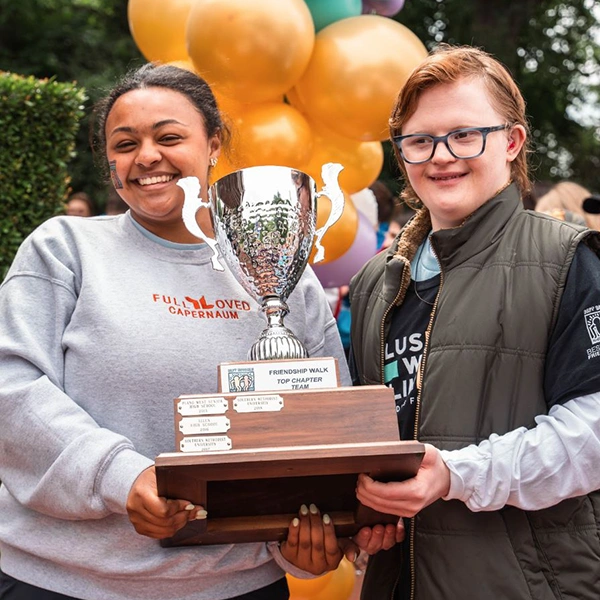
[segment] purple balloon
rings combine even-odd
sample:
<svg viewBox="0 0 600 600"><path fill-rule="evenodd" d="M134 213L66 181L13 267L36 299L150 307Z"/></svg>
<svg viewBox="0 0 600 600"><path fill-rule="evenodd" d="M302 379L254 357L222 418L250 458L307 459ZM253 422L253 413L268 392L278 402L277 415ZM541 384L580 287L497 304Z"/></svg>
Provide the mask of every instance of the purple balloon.
<svg viewBox="0 0 600 600"><path fill-rule="evenodd" d="M374 13L383 16L393 16L399 12L404 6L405 0L363 0L362 5L362 14L372 14Z"/></svg>
<svg viewBox="0 0 600 600"><path fill-rule="evenodd" d="M358 225L355 238L349 249L340 257L330 262L323 264L317 263L311 266L324 288L338 287L347 285L351 279L369 259L377 253L377 239L376 232L368 218L358 210Z"/></svg>

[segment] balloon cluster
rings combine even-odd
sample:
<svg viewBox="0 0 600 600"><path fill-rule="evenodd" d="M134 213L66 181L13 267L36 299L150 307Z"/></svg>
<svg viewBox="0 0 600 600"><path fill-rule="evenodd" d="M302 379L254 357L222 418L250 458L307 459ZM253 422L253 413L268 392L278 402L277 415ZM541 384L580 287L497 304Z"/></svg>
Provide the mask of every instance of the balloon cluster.
<svg viewBox="0 0 600 600"><path fill-rule="evenodd" d="M356 572L353 564L344 558L336 570L329 572L322 576L314 579L297 579L287 574L288 585L290 590L290 600L347 600L351 595L356 582Z"/></svg>
<svg viewBox="0 0 600 600"><path fill-rule="evenodd" d="M389 18L402 8L403 0L199 0L128 0L129 27L137 46L148 60L175 64L195 71L211 85L232 132L231 148L220 160L212 175L214 180L240 168L265 164L289 166L306 172L322 187L321 166L330 161L344 165L339 181L346 195L346 210L323 241L326 251L324 263L336 260L351 249L359 231L359 219L349 196L371 185L381 172L384 156L381 142L388 137L388 119L397 94L412 70L427 55L424 45L407 27ZM327 215L320 209L318 219L324 224Z"/></svg>

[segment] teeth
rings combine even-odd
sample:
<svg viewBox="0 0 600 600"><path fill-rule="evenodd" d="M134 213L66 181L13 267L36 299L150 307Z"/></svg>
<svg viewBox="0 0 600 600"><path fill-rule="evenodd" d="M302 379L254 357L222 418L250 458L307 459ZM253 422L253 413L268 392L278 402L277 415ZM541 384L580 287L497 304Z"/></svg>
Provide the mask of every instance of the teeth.
<svg viewBox="0 0 600 600"><path fill-rule="evenodd" d="M167 182L173 179L173 175L163 175L165 176L152 177L142 178L138 178L138 183L143 186Z"/></svg>
<svg viewBox="0 0 600 600"><path fill-rule="evenodd" d="M446 180L455 179L461 177L461 175L456 175L454 176L440 177L436 177L433 179L440 180Z"/></svg>

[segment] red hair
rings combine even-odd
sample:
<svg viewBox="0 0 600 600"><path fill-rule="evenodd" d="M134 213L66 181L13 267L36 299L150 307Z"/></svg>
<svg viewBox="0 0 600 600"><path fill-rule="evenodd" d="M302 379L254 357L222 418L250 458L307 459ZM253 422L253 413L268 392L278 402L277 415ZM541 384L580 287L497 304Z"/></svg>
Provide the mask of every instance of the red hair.
<svg viewBox="0 0 600 600"><path fill-rule="evenodd" d="M524 127L528 141L529 137L529 127L525 113L525 101L516 83L506 67L489 54L479 49L467 46L454 47L443 44L431 53L411 74L398 95L389 120L390 137L401 135L403 125L416 111L419 99L424 91L440 84L451 84L463 79L481 79L485 84L492 106L501 115L505 122L512 126L518 124ZM511 165L512 178L517 184L522 194L528 192L531 186L527 158L527 141ZM401 197L414 209L420 202L410 183L398 148L394 144L394 151L399 165L405 176L406 185Z"/></svg>

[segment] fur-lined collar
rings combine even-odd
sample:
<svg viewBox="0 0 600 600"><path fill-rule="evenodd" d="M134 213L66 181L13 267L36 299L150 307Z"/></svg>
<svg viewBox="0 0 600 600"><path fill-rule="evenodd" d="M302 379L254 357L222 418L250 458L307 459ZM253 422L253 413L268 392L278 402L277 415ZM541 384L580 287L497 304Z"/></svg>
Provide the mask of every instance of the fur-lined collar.
<svg viewBox="0 0 600 600"><path fill-rule="evenodd" d="M432 234L432 242L434 250L444 269L452 268L491 244L496 240L513 214L522 208L517 185L513 183L478 208L457 227L439 230ZM419 246L432 228L429 210L424 207L406 224L396 244L392 245L390 254L397 258L412 261Z"/></svg>

